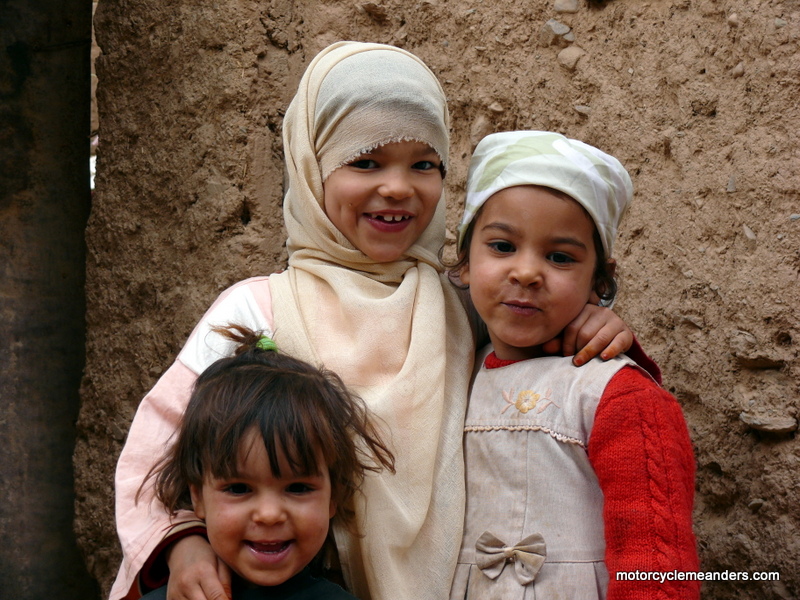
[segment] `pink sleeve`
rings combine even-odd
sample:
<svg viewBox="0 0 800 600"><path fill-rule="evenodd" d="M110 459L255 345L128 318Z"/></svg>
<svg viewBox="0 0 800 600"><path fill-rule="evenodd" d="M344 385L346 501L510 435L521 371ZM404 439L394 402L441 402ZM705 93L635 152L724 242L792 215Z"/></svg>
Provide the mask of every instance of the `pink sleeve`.
<svg viewBox="0 0 800 600"><path fill-rule="evenodd" d="M177 428L181 416L187 404L196 375L181 363L176 361L141 402L133 422L117 465L115 484L117 532L123 549L123 560L118 576L111 593L111 599L124 597L134 585L139 572L151 553L174 525L197 519L190 511L183 511L171 520L170 516L158 502L153 500L151 487L144 488L141 497L136 501L137 493L154 461L164 454L171 436Z"/></svg>
<svg viewBox="0 0 800 600"><path fill-rule="evenodd" d="M674 581L616 581L616 573L638 571L667 573L698 570L698 558L692 524L695 467L692 446L680 406L676 399L635 368L625 367L608 384L597 410L588 448L589 457L604 494L604 517L606 544L606 563L609 573L608 600L696 600L699 596L700 582Z"/></svg>
<svg viewBox="0 0 800 600"><path fill-rule="evenodd" d="M211 325L233 322L255 329L273 330L271 299L267 277L249 279L234 286L222 293L197 325L180 356L159 380L139 405L117 465L115 481L116 523L124 558L110 594L110 600L139 597L140 572L146 563L153 564L151 556L175 527L185 528L188 523L202 524L192 511L181 511L171 517L160 503L154 499L152 485L140 488L151 468L166 450L188 403L192 388L199 372L221 356L218 351L208 351L204 332ZM190 357L193 368L188 367L182 356Z"/></svg>

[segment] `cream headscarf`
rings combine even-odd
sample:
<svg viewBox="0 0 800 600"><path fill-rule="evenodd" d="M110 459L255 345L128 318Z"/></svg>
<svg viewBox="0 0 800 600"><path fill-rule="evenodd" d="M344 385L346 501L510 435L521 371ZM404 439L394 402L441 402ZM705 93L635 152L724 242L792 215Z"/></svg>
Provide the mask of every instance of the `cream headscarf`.
<svg viewBox="0 0 800 600"><path fill-rule="evenodd" d="M326 48L309 64L284 120L284 146L289 182L283 213L288 231L289 270L270 278L276 327L275 336L279 346L294 355L337 372L383 422L396 457L397 474L368 475L355 507L362 538L333 526L346 581L356 595L365 600L441 600L447 598L461 540L464 503L462 444L463 422L474 348L467 318L456 292L442 275L436 255L444 242L444 202L441 198L434 220L402 260L378 264L359 251L334 227L323 211L323 177L364 150L392 141L412 139L426 142L447 160L448 118L444 95L433 73L417 58L400 48L342 41Z"/></svg>

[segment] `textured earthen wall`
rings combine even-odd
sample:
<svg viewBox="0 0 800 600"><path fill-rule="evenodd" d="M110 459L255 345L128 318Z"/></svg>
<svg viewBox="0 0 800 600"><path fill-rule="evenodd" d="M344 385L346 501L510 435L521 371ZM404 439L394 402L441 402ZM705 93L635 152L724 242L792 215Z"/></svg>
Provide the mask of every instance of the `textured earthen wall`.
<svg viewBox="0 0 800 600"><path fill-rule="evenodd" d="M247 276L279 270L285 261L280 211L282 180L280 129L282 115L305 65L320 48L341 38L400 44L423 58L440 77L448 95L453 121L448 224L455 224L470 151L481 136L494 130L522 128L553 129L596 145L619 157L633 175L637 196L622 231L617 253L624 279L618 309L663 368L665 384L682 402L695 445L698 465L696 527L704 571L780 571L781 582L706 583L705 598L791 598L800 596L797 426L800 244L800 157L798 96L800 92L800 10L793 1L681 0L647 3L617 0L603 4L467 0L293 2L285 0L207 3L101 0L97 14L100 139L97 193L88 231L88 353L76 464L78 483L78 534L93 573L108 587L119 557L113 530L112 479L115 461L139 399L167 367L204 309L224 287Z"/></svg>

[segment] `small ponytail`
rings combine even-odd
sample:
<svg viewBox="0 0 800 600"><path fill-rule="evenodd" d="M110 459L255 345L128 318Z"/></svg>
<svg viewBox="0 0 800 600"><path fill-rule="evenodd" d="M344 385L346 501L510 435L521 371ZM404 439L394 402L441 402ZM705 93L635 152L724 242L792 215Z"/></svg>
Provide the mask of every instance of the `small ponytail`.
<svg viewBox="0 0 800 600"><path fill-rule="evenodd" d="M212 331L231 341L239 345L234 351L235 356L256 350L278 353L278 347L275 341L261 332L255 331L240 325L234 324L230 324L226 327L213 327Z"/></svg>

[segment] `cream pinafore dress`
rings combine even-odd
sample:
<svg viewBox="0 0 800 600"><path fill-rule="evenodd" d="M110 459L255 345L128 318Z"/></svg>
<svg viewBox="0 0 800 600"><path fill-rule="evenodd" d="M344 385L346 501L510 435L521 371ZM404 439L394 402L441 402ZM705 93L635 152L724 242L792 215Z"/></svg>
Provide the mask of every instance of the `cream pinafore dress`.
<svg viewBox="0 0 800 600"><path fill-rule="evenodd" d="M467 497L464 535L450 600L524 600L565 598L587 600L605 598L609 578L604 562L603 495L586 453L596 408L610 379L624 366L636 364L624 355L606 362L596 359L577 369L568 357L543 357L488 370L482 364L493 348L487 347L479 357L465 425L464 441Z"/></svg>

